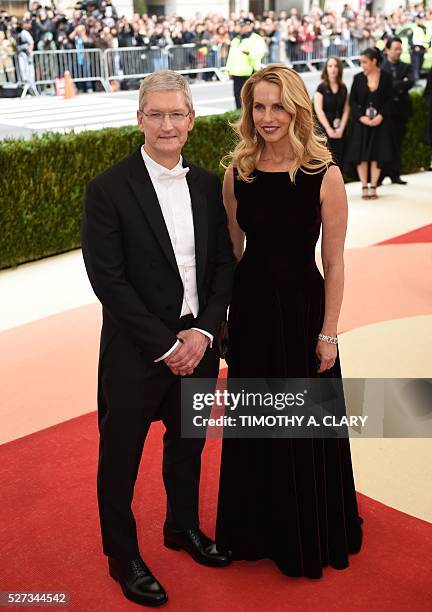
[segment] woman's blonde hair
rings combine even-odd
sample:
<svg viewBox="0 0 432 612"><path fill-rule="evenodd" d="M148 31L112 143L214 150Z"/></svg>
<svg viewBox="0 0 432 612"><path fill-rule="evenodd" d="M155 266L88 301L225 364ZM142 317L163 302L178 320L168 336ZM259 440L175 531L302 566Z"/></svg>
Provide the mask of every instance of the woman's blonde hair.
<svg viewBox="0 0 432 612"><path fill-rule="evenodd" d="M322 135L316 130L312 110L312 104L302 78L293 70L282 64L272 64L252 75L246 82L241 91L241 96L243 112L239 120L231 125L238 137L238 142L234 149L222 162L224 166L231 163L236 167L240 179L246 182L253 181L252 173L257 166L266 142L255 130L253 118L254 89L257 84L263 82L274 83L280 87L281 95L281 103L285 109L291 116L291 122L289 126L290 143L294 154L294 162L289 172L293 183L299 167L308 174L316 174L331 163L332 157L326 145L326 137Z"/></svg>

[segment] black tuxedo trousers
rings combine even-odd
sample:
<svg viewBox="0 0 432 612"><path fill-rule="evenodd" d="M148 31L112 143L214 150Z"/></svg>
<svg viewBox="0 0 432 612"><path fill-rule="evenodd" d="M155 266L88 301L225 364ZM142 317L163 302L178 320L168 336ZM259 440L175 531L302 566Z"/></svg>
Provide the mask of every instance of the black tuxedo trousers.
<svg viewBox="0 0 432 612"><path fill-rule="evenodd" d="M122 345L129 341L119 334L105 353L99 388L98 412L100 437L98 479L98 501L104 554L120 559L130 559L139 555L136 523L131 507L135 483L145 440L152 421L161 418L166 429L163 439L163 456L162 473L167 496L166 524L175 529L195 528L199 526L198 506L201 455L206 439L182 438L180 414L181 406L181 377L173 375L164 362L152 363L147 360L135 349L126 351ZM219 356L215 348L208 348L201 362L191 377L218 378ZM192 327L193 317L183 317L174 332ZM147 500L150 509L153 500Z"/></svg>

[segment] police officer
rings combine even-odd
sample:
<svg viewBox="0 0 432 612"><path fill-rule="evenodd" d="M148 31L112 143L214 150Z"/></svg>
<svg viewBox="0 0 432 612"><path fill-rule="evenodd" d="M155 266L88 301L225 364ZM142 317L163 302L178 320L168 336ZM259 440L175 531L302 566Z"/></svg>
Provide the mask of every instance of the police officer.
<svg viewBox="0 0 432 612"><path fill-rule="evenodd" d="M394 161L391 167L381 173L379 184L382 183L384 176L389 175L393 183L398 184L407 184L407 182L401 178L401 153L403 140L405 135L407 122L412 113L412 108L410 96L408 92L413 86L415 82L412 66L399 60L402 52L402 41L399 37L388 38L385 46L386 52L386 58L381 65L381 69L391 74L393 81L393 102L391 119L392 121L392 127L395 143L395 152Z"/></svg>
<svg viewBox="0 0 432 612"><path fill-rule="evenodd" d="M238 21L239 33L232 39L226 65L227 72L233 79L234 96L237 109L241 108L241 104L240 93L243 85L252 73L261 69L261 63L266 51L266 47L264 39L258 34L252 31L253 23L249 18L243 18Z"/></svg>

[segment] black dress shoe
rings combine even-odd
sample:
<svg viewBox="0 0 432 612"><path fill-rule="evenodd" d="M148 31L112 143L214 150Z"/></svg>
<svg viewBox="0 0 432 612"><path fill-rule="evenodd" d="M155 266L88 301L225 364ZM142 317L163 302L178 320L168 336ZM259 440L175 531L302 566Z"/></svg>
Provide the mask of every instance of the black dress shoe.
<svg viewBox="0 0 432 612"><path fill-rule="evenodd" d="M119 582L125 597L134 602L142 605L151 606L158 606L166 602L168 598L167 594L159 582L158 582L140 556L130 561L120 561L109 557L108 560L110 577Z"/></svg>
<svg viewBox="0 0 432 612"><path fill-rule="evenodd" d="M173 550L178 550L182 549L189 553L196 562L206 566L217 567L222 567L231 563L231 558L229 553L224 554L217 550L216 544L199 529L190 529L183 531L173 531L164 527L164 545Z"/></svg>
<svg viewBox="0 0 432 612"><path fill-rule="evenodd" d="M404 180L399 176L391 179L392 183L395 184L405 185L408 184L407 181Z"/></svg>

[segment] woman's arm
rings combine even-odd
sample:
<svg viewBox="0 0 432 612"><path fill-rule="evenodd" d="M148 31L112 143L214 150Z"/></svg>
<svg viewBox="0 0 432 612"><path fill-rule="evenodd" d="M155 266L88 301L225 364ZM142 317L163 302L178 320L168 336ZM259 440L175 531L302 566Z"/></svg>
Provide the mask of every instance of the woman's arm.
<svg viewBox="0 0 432 612"><path fill-rule="evenodd" d="M348 213L346 192L340 169L336 166L331 166L325 174L321 186L322 241L321 255L323 265L325 288L325 311L323 324L321 332L325 335L337 337L337 326L342 303L344 283L344 262L343 255L347 224L347 217ZM337 354L337 346L318 340L316 352L320 362L320 367L318 371L320 373L332 366Z"/></svg>
<svg viewBox="0 0 432 612"><path fill-rule="evenodd" d="M227 169L225 173L223 185L223 196L224 204L227 212L229 233L233 245L233 249L236 260L239 261L243 255L244 249L245 235L239 226L236 219L237 203L234 192L234 176L233 167L231 164Z"/></svg>

